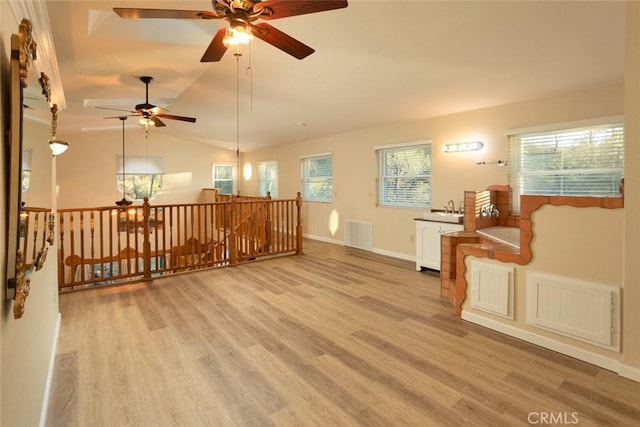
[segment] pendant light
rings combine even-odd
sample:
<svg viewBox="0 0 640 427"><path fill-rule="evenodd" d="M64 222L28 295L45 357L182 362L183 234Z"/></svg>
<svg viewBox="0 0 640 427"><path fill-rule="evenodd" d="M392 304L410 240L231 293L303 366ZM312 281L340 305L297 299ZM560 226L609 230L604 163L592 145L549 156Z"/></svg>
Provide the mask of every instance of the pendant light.
<svg viewBox="0 0 640 427"><path fill-rule="evenodd" d="M116 201L115 204L119 206L128 206L132 204L132 201L127 200L125 194L125 162L126 164L125 157L125 120L127 120L127 116L122 116L118 118L122 121L122 193L123 197L120 201Z"/></svg>

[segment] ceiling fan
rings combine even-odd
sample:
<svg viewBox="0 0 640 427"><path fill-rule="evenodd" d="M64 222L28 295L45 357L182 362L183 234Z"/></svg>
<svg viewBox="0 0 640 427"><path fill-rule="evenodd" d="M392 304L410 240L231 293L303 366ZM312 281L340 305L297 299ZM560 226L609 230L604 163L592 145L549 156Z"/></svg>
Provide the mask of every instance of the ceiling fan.
<svg viewBox="0 0 640 427"><path fill-rule="evenodd" d="M200 62L219 62L227 49L230 33L250 34L293 56L298 59L302 59L313 53L315 50L272 26L264 22L254 23L258 19L268 20L286 17L320 12L347 7L349 3L345 0L270 0L266 1L256 0L212 0L214 11L157 9L121 8L113 8L120 17L133 19L146 18L177 19L226 19L231 26L219 29L202 57Z"/></svg>
<svg viewBox="0 0 640 427"><path fill-rule="evenodd" d="M196 118L167 114L165 109L149 103L149 84L154 78L150 76L142 76L139 78L145 85L145 90L146 94L144 103L135 106L135 111L129 111L131 116L139 116L148 123L151 122L157 127L167 126L160 118L196 123ZM121 110L104 107L97 107L95 108L120 111L127 111L129 110ZM110 119L115 117L106 117Z"/></svg>

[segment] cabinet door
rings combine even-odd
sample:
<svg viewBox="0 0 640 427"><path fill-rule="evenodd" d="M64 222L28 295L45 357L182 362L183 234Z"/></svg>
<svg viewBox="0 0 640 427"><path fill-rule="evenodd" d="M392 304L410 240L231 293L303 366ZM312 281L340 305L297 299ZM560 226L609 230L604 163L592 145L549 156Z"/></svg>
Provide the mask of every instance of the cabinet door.
<svg viewBox="0 0 640 427"><path fill-rule="evenodd" d="M426 223L423 228L422 226L419 240L421 243L421 249L420 266L436 270L440 270L441 232L441 224L437 223Z"/></svg>

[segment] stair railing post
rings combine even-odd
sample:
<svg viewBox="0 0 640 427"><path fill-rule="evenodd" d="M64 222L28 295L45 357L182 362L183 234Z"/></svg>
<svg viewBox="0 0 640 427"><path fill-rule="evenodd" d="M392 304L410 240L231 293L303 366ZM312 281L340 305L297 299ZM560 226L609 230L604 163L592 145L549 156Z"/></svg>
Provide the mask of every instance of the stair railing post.
<svg viewBox="0 0 640 427"><path fill-rule="evenodd" d="M296 250L296 254L303 254L302 239L302 219L301 214L302 200L301 193L297 191L296 204L297 214L296 237L297 246Z"/></svg>
<svg viewBox="0 0 640 427"><path fill-rule="evenodd" d="M144 277L145 280L151 280L151 253L150 230L150 206L148 197L145 197L143 203L143 255Z"/></svg>

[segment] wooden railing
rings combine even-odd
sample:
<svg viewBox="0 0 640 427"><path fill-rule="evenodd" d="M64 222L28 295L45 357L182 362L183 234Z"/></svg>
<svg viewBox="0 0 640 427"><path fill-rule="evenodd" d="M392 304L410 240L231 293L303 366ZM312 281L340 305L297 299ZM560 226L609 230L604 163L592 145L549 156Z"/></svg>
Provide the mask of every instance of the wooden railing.
<svg viewBox="0 0 640 427"><path fill-rule="evenodd" d="M302 252L301 198L299 194L296 199L273 200L269 197L228 197L221 201L209 203L163 205L152 205L146 200L140 206L61 209L57 210L58 268L59 289L148 279L158 276L199 269L235 265L261 257ZM28 266L32 261L46 236L46 224L52 214L46 209L24 208L20 236L20 245Z"/></svg>

